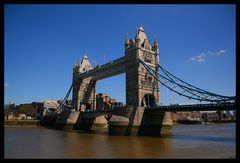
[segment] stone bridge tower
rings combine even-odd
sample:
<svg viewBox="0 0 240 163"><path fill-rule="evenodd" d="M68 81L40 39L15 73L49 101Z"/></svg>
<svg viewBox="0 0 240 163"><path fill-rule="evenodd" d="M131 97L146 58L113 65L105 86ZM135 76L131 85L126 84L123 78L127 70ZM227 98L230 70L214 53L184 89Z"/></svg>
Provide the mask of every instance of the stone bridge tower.
<svg viewBox="0 0 240 163"><path fill-rule="evenodd" d="M126 70L126 104L133 106L152 106L159 105L160 94L159 89L159 84L155 78L149 74L148 74L146 69L139 62L139 58L146 62L152 69L158 71L159 57L159 49L157 40L154 41L153 45L151 45L144 31L144 29L141 25L141 27L137 29L135 39L130 39L126 36L125 46Z"/></svg>
<svg viewBox="0 0 240 163"><path fill-rule="evenodd" d="M80 64L75 64L73 68L73 93L72 97L73 107L76 111L80 110L85 111L85 109L95 110L96 106L96 100L95 102L96 92L96 81L92 80L92 77L89 77L81 79L78 78L78 75L82 73L91 69L92 68L90 64L87 56L84 56L84 57Z"/></svg>

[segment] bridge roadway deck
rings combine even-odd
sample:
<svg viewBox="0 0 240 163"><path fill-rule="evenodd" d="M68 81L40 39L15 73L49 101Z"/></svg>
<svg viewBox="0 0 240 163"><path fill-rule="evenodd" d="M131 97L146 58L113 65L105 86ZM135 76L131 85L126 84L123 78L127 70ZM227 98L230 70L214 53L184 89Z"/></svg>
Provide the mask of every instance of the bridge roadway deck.
<svg viewBox="0 0 240 163"><path fill-rule="evenodd" d="M236 110L236 107L235 103L224 103L220 104L201 104L183 105L171 105L165 106L151 107L145 110L150 111L166 111L170 112L172 111L176 112L177 111L209 111L226 110Z"/></svg>
<svg viewBox="0 0 240 163"><path fill-rule="evenodd" d="M202 104L184 105L174 105L164 106L152 107L148 108L146 107L145 111L148 112L173 112L192 111L209 111L228 110L236 110L236 106L235 103L223 103L221 104ZM118 111L121 112L125 109L121 108L121 109L114 108L114 110L99 110L83 112L83 117L86 118L92 118L97 117L102 115L111 114L121 115L117 113Z"/></svg>
<svg viewBox="0 0 240 163"><path fill-rule="evenodd" d="M194 111L207 111L232 110L236 110L236 104L234 103L223 103L221 104L202 104L184 105L171 105L165 106L149 107L151 108L146 107L145 110L147 112L175 112ZM116 115L127 117L129 110L126 109L122 107L120 108L116 108L105 110L98 110L81 112L82 117L85 118L95 118L100 116L105 115L111 114ZM57 114L47 114L48 117L53 117L57 116Z"/></svg>
<svg viewBox="0 0 240 163"><path fill-rule="evenodd" d="M80 78L84 78L89 77L91 76L93 80L99 80L116 75L123 73L126 71L125 68L125 63L126 61L125 56L114 60L102 65L99 65L92 69L80 74L78 77Z"/></svg>

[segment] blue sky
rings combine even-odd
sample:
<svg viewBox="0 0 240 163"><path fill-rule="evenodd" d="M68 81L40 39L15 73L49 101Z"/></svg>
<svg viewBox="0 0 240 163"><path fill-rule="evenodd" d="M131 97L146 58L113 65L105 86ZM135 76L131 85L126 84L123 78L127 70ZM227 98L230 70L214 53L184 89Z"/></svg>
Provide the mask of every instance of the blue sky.
<svg viewBox="0 0 240 163"><path fill-rule="evenodd" d="M130 38L135 38L136 28L143 25L148 38L152 44L156 33L160 48L160 65L178 77L191 84L214 93L229 96L236 96L236 14L235 5L145 5L42 5L8 4L4 6L4 102L8 103L11 101L17 104L38 101L43 101L47 99L63 99L71 84L72 80L72 71L73 65L76 60L81 60L86 53L89 58L91 64L95 63L100 64L122 57L124 54L124 45L126 32L128 32ZM118 101L123 101L125 104L125 73L117 76L102 80L97 82L97 92L107 93ZM181 98L166 89L161 87L161 100L163 104L176 103L192 103L187 99Z"/></svg>

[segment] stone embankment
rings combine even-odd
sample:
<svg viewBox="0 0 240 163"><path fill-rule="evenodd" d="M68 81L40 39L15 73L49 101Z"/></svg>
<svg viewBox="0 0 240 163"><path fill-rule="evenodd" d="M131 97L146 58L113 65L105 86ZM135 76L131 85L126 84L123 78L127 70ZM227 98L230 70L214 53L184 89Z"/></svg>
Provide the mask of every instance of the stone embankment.
<svg viewBox="0 0 240 163"><path fill-rule="evenodd" d="M38 125L38 120L4 120L4 125L9 125L7 126L12 125Z"/></svg>

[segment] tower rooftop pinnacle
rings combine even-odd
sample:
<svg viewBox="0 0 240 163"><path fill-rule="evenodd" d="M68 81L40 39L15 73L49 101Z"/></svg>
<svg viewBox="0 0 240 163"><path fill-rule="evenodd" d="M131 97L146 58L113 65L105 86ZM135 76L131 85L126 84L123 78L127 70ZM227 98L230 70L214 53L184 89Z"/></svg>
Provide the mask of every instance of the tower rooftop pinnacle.
<svg viewBox="0 0 240 163"><path fill-rule="evenodd" d="M128 35L128 31L126 34L126 38L125 43L126 45L130 43L129 40Z"/></svg>
<svg viewBox="0 0 240 163"><path fill-rule="evenodd" d="M141 44L145 41L143 40L148 40L148 39L144 31L144 29L142 25L137 29L137 30L136 34L135 39L139 39L140 40L140 44Z"/></svg>
<svg viewBox="0 0 240 163"><path fill-rule="evenodd" d="M144 31L144 29L142 25L139 27L139 31L145 32Z"/></svg>
<svg viewBox="0 0 240 163"><path fill-rule="evenodd" d="M87 55L85 53L84 58L84 59L88 59Z"/></svg>
<svg viewBox="0 0 240 163"><path fill-rule="evenodd" d="M156 33L155 36L154 46L158 47L158 43Z"/></svg>

